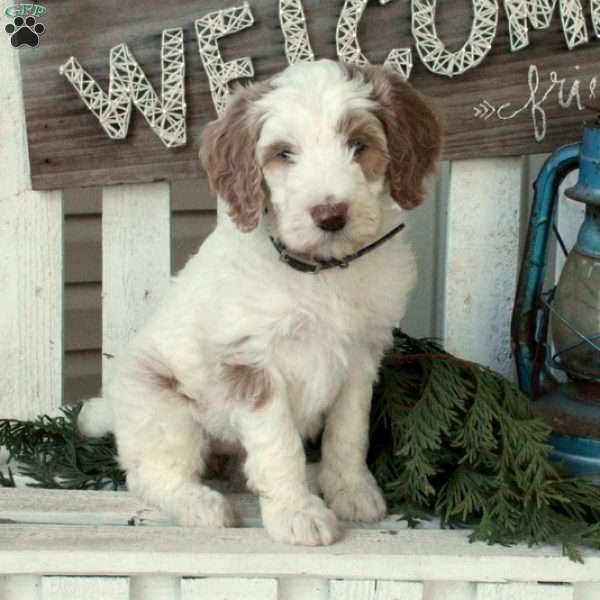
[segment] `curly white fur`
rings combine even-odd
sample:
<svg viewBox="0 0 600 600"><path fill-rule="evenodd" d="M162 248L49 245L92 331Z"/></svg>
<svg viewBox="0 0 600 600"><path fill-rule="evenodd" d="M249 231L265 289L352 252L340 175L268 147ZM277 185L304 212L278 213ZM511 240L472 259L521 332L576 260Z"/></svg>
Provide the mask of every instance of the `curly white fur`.
<svg viewBox="0 0 600 600"><path fill-rule="evenodd" d="M268 237L274 231L291 250L338 257L369 243L402 221L402 211L389 196L385 175L368 181L336 126L343 114L367 112L373 108L372 85L363 79L349 80L344 70L329 60L289 67L252 108L261 125L255 154L260 162L261 148L283 139L294 146L294 165L262 166L271 209L254 230L243 234L228 218L223 220L177 277L163 305L138 335L127 352L117 358L114 377L102 392L109 405L97 399L82 412L81 428L95 435L110 428L110 405L120 458L131 491L176 517L181 524L220 527L232 525L235 519L226 498L200 483L213 444L241 446L247 454L245 469L249 487L260 496L264 525L274 539L309 545L330 544L339 536L335 518L376 521L385 515L385 502L365 463L368 446L368 422L372 388L383 352L391 340L391 332L402 317L416 278L415 259L402 234L351 264L349 268L324 271L317 275L298 273L280 261ZM342 197L348 204L348 224L340 234L320 231L310 217L310 208L330 197ZM325 502L308 491L302 438L317 433L324 426L320 483Z"/></svg>

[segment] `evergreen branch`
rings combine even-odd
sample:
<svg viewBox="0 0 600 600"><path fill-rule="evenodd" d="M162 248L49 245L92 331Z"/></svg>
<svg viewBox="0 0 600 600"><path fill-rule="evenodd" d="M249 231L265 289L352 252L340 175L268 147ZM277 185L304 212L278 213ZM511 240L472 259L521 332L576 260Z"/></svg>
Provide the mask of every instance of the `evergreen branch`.
<svg viewBox="0 0 600 600"><path fill-rule="evenodd" d="M549 428L532 414L530 400L511 383L488 368L447 354L435 340L411 338L398 331L394 337L394 346L382 362L379 381L374 390L371 420L370 467L385 493L390 510L400 512L413 526L427 515L438 515L443 526L466 523L473 528L470 540L493 544L560 544L570 560L581 560L579 545L600 548L600 489L584 479L569 476L561 466L551 461L551 447L548 443ZM62 409L64 415L54 418L42 416L32 421L0 420L0 445L5 447L20 473L32 477L34 486L67 489L120 489L124 484L124 475L118 466L114 437L84 438L77 431L76 423L80 406ZM0 473L0 486L15 486L10 467L7 476Z"/></svg>
<svg viewBox="0 0 600 600"><path fill-rule="evenodd" d="M382 363L379 383L375 389L372 409L370 465L385 494L391 511L415 505L440 517L442 526L457 522L474 525L470 540L490 543L511 544L524 541L530 544L560 544L571 560L581 560L578 544L600 548L600 489L584 479L569 477L562 467L551 461L550 428L532 414L530 400L511 383L486 367L448 355L433 340L414 340L396 331L394 347Z"/></svg>
<svg viewBox="0 0 600 600"><path fill-rule="evenodd" d="M16 461L19 473L34 480L29 486L36 487L62 489L117 489L124 485L124 475L118 465L113 437L109 435L102 438L88 438L81 436L77 430L77 419L80 409L80 405L61 408L63 415L58 417L40 416L32 421L0 420L0 445L5 447L9 454L9 462ZM0 486L11 485L3 476L0 480Z"/></svg>
<svg viewBox="0 0 600 600"><path fill-rule="evenodd" d="M16 485L12 471L10 467L7 467L8 476L5 476L0 470L0 487L9 487L13 488L17 486Z"/></svg>

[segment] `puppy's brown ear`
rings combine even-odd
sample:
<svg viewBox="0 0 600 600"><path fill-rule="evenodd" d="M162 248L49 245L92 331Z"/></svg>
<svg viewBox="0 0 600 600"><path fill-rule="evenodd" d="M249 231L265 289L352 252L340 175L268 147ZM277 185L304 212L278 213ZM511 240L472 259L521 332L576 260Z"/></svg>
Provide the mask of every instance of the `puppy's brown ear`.
<svg viewBox="0 0 600 600"><path fill-rule="evenodd" d="M253 103L261 97L266 90L266 84L262 83L238 90L231 99L223 115L218 119L207 124L202 134L200 150L200 161L207 174L211 189L228 204L228 213L239 229L245 232L255 229L258 224L264 201L263 176L255 157L256 145L259 129L256 116L251 111Z"/></svg>
<svg viewBox="0 0 600 600"><path fill-rule="evenodd" d="M373 98L379 105L376 114L383 124L386 133L390 159L389 170L389 179L391 196L402 208L409 209L418 206L423 200L423 185L425 176L433 171L441 149L442 130L439 116L429 103L396 73L384 67L368 66L365 70L366 79L373 84Z"/></svg>

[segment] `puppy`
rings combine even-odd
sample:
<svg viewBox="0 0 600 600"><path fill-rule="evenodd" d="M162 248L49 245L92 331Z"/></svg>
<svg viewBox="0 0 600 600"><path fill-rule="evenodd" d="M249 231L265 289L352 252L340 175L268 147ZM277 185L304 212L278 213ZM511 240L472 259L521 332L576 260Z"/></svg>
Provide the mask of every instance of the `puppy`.
<svg viewBox="0 0 600 600"><path fill-rule="evenodd" d="M232 97L224 116L206 126L199 156L213 188L229 212L178 276L163 304L116 363L114 376L99 398L85 405L79 423L84 432L100 434L109 415L129 490L173 516L183 525L221 527L234 525L234 515L226 498L200 483L211 449L218 445L242 449L246 454L244 469L249 488L259 496L264 527L275 540L304 545L331 544L338 536L336 517L352 521L378 521L386 514L384 498L366 465L371 395L379 364L416 281L415 259L401 232L356 257L356 253L376 241L401 222L403 211L421 203L423 178L433 169L440 149L440 121L424 100L394 72L378 67L358 68L322 60L292 66L270 80L240 90ZM303 438L323 432L319 483L324 501L307 487Z"/></svg>

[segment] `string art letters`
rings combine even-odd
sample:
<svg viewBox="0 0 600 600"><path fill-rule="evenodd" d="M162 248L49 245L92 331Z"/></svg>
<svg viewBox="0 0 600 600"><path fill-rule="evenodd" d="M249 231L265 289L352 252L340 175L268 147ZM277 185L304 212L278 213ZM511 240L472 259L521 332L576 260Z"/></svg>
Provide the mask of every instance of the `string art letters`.
<svg viewBox="0 0 600 600"><path fill-rule="evenodd" d="M164 30L162 34L161 54L162 76L162 89L160 99L139 64L126 44L120 44L110 50L109 90L107 95L90 74L84 70L75 57L70 57L67 62L60 67L60 73L68 79L86 106L97 118L102 127L111 139L123 139L127 136L133 103L166 147L171 148L185 145L187 140L186 129L186 109L184 83L185 65L182 28Z"/></svg>
<svg viewBox="0 0 600 600"><path fill-rule="evenodd" d="M173 148L186 144L185 60L183 46L183 29L177 28L163 30L161 49L162 82L161 97L156 93L128 46L124 42L110 49L109 86L107 94L73 56L59 70L69 81L111 139L124 139L127 135L133 105L139 110L166 147ZM466 42L456 51L448 50L436 30L436 0L411 0L411 31L417 53L424 66L433 74L449 78L457 77L480 65L489 53L496 36L500 8L497 0L472 0L472 26ZM210 12L194 22L200 58L208 79L213 104L218 116L224 112L231 91L230 82L255 76L252 58L246 56L225 62L219 47L219 39L254 26L254 16L248 2L242 5ZM509 27L509 43L512 52L517 52L529 46L529 26L536 30L548 28L558 4L564 38L569 50L590 41L581 0L502 0ZM289 64L316 59L310 42L302 0L278 0L280 29L283 36L285 56ZM358 28L367 6L367 0L345 0L336 24L335 43L338 58L344 62L360 65L370 64L358 40ZM410 47L390 49L384 62L408 81L413 69L413 53ZM600 0L590 0L590 9L595 35L600 37ZM379 0L380 5L387 4L391 0Z"/></svg>

